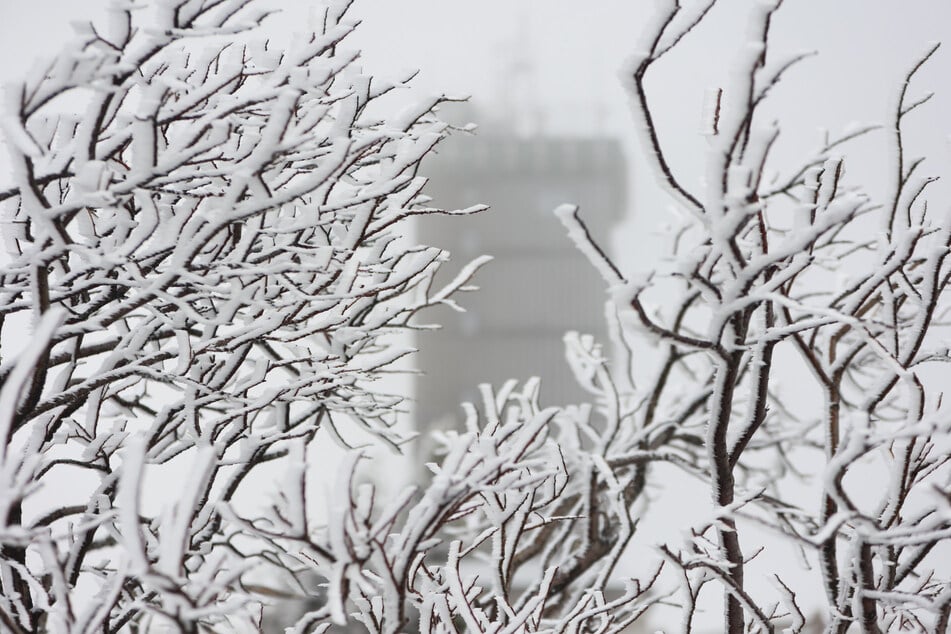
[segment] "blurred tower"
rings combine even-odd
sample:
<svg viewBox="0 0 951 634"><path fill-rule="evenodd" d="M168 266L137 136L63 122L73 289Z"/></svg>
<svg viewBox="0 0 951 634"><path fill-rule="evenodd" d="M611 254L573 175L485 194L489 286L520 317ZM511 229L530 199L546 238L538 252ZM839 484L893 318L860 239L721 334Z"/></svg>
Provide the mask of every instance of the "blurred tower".
<svg viewBox="0 0 951 634"><path fill-rule="evenodd" d="M587 399L574 380L563 356L563 334L570 329L592 334L609 349L603 315L606 290L603 281L570 242L552 209L564 202L580 204L583 218L600 244L609 244L611 226L621 218L625 205L627 171L620 144L615 139L541 136L481 135L452 138L440 146L423 170L431 178L426 190L438 207L460 208L479 203L491 205L490 211L462 218L427 217L419 223L419 242L449 249L455 270L482 253L495 257L477 275L473 282L481 290L456 297L468 312L462 314L442 308L427 314L426 321L443 324L442 330L422 335L416 360L421 371L416 390L417 422L421 429L451 425L461 417L460 402L479 400L477 385L487 382L497 386L511 377L523 381L535 375L542 378L541 400L543 404L577 403Z"/></svg>

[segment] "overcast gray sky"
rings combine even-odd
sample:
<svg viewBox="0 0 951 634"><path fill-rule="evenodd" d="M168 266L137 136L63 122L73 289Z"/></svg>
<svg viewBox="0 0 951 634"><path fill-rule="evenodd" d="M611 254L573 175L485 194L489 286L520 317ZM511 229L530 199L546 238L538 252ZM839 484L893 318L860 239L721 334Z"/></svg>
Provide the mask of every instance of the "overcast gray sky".
<svg viewBox="0 0 951 634"><path fill-rule="evenodd" d="M642 21L655 4L650 0L356 0L350 16L363 21L350 43L363 51L365 70L378 75L394 75L415 67L421 71L415 83L419 91L472 95L484 109L495 109L533 129L554 133L618 135L635 158L625 96L617 80L617 68L632 49ZM882 120L901 76L928 44L951 33L951 3L946 0L786 0L774 23L775 53L814 50L821 54L791 74L775 93L776 113L784 120L786 132L777 150L792 157L817 143L820 125L838 130L852 121L865 122ZM652 86L656 98L658 123L668 146L679 150L672 163L689 180L699 178L702 138L697 134L701 97L706 87L722 85L745 21L744 12L753 0L721 0L704 28L691 35L684 48L659 65ZM106 0L0 0L0 82L20 76L36 57L52 53L69 34L71 21L96 19ZM922 73L919 87L937 91L935 102L922 112L912 131L932 156L947 168L949 126L946 113L951 111L951 41ZM640 218L657 218L660 200L635 164L633 209ZM296 28L319 3L307 0L261 0L284 9L287 17L274 19L276 30Z"/></svg>

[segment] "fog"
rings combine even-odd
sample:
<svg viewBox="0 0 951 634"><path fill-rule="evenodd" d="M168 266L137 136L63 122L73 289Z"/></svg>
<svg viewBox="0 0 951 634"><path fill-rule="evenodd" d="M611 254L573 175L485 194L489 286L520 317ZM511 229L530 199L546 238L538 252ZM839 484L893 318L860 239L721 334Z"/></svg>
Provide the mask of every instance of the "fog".
<svg viewBox="0 0 951 634"><path fill-rule="evenodd" d="M638 160L625 96L617 74L654 2L607 0L591 3L562 0L357 0L350 14L362 22L348 44L361 51L365 69L379 76L400 76L418 69L411 95L442 93L470 97L484 115L475 121L485 129L502 117L524 134L610 135L620 140L629 156L631 193L627 219L648 224L637 228L639 234L665 218L665 203ZM771 98L785 131L777 151L791 157L818 144L820 129L840 130L852 122L878 122L884 118L903 75L930 42L943 40L951 29L951 4L940 0L788 0L777 14L772 32L776 54L815 51L818 55L791 72ZM746 0L723 0L712 12L709 21L655 70L654 86L658 126L667 147L703 147L698 131L703 90L723 84L745 23ZM14 81L71 34L72 23L95 17L106 4L105 0L36 0L29 2L0 2L0 83ZM948 160L950 90L942 90L951 74L951 50L942 49L921 73L918 85L938 93L909 131L933 159ZM313 15L317 2L268 0L280 13L269 19L269 31L286 35ZM673 167L688 182L699 180L700 152L677 152ZM622 260L635 267L645 265L623 246L628 233L620 232L615 244Z"/></svg>
<svg viewBox="0 0 951 634"><path fill-rule="evenodd" d="M619 144L625 158L619 209L606 214L617 219L612 230L603 229L611 250L625 274L652 266L659 257L671 206L641 159L618 74L653 3L625 0L582 2L563 0L357 0L351 15L362 22L347 46L361 50L364 69L373 75L398 77L418 68L412 89L397 98L408 101L432 92L471 98L471 108L446 112L449 117L471 118L483 136L522 139L610 139ZM772 55L817 52L789 74L772 95L770 109L783 128L775 152L779 162L802 156L821 142L823 129L840 132L851 125L884 121L894 106L894 94L908 69L930 44L951 34L951 4L943 0L787 0L774 21ZM700 186L704 138L699 133L703 91L728 84L729 65L737 53L749 0L722 0L711 14L710 21L687 38L684 45L657 66L650 83L662 145L673 150L672 169L687 183ZM70 35L72 22L96 18L106 2L65 0L0 1L0 81L8 84L26 73ZM917 79L917 91L935 90L936 96L907 128L913 153L929 155L928 172L948 173L951 100L951 45L941 49ZM267 28L275 37L286 36L312 17L316 3L289 1L268 3L285 10L268 21ZM848 164L849 177L884 184L883 138L863 140L867 160ZM656 508L667 523L644 528L662 536L685 503L705 504L705 490L697 485L672 502L659 500ZM505 208L505 198L488 187L477 192L490 205ZM485 376L485 381L500 382L509 376Z"/></svg>

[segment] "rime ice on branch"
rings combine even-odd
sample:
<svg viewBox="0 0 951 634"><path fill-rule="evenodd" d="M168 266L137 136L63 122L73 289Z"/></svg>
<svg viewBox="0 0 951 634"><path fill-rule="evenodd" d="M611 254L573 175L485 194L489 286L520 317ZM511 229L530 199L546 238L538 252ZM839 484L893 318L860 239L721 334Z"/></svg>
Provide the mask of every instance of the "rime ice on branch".
<svg viewBox="0 0 951 634"><path fill-rule="evenodd" d="M146 6L115 0L104 23L88 23L57 57L8 91L1 120L12 163L12 180L0 186L0 216L6 253L0 273L0 318L4 327L0 403L0 629L12 632L126 631L153 623L196 633L200 624L257 622L260 598L244 584L244 571L265 562L287 566L273 540L307 533L306 513L292 517L286 534L274 534L273 518L236 518L229 504L261 465L290 458L298 474L317 429L357 424L390 444L404 439L390 427L401 398L372 389L372 380L408 350L393 347L391 333L410 328L413 315L465 286L471 269L444 288L433 288L433 276L447 254L435 248L407 245L392 229L409 215L443 212L427 207L417 166L448 130L432 113L439 97L388 120L366 114L368 107L399 87L362 74L344 40L355 26L344 16L350 2L331 2L317 13L316 30L279 44L256 32L267 11L251 0L159 0ZM185 475L183 488L157 512L155 482L164 473Z"/></svg>
<svg viewBox="0 0 951 634"><path fill-rule="evenodd" d="M783 23L778 0L755 3L727 86L709 90L702 108L706 149L702 182L692 183L674 170L673 152L658 130L646 81L655 63L705 21L716 0L686 8L673 0L660 1L621 77L630 96L638 140L655 177L689 220L677 236L673 265L635 277L623 275L588 234L575 207L556 209L570 236L602 276L613 297L607 309L621 361L595 385L628 385L616 392L595 391L612 442L604 457L611 470L593 485L605 489L637 469L647 482L663 487L650 465L667 461L708 483L715 517L691 529L685 547L662 545L661 557L679 573L682 632L707 629L697 618L697 597L703 588L715 587L724 600L722 632L802 631L807 626L794 589L774 574L775 599L764 602L745 577L744 527L756 522L804 549L828 602L821 617L829 633L843 633L855 623L863 633L907 628L945 632L951 611L951 580L936 551L951 535L947 411L932 367L950 361L939 331L949 312L951 218L944 203L929 206L927 198L934 177L920 175L924 158L912 158L904 132L911 114L932 96L914 96L914 75L938 48L934 46L909 69L886 126L862 126L824 140L816 153L792 164L775 161L771 152L784 130L781 122L763 121L762 105L787 71L809 55L776 56L769 48L770 31ZM880 131L889 135L889 150L876 158L893 174L891 191L878 200L846 175L851 140ZM798 354L824 398L819 416L779 386L790 373L777 360ZM826 466L810 481L820 493L816 500L786 497L782 476L803 477L796 462L811 453ZM662 354L649 382L636 387L629 369L635 341L661 345ZM885 473L887 482L870 505L867 475ZM590 370L580 380L592 385ZM643 489L629 489L633 501Z"/></svg>

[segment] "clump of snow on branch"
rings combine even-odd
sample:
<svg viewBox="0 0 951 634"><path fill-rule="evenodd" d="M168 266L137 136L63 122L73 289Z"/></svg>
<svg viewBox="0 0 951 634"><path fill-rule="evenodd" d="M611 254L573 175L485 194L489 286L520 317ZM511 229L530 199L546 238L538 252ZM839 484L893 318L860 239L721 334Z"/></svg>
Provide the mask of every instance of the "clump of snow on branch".
<svg viewBox="0 0 951 634"><path fill-rule="evenodd" d="M938 48L933 45L908 71L884 129L891 136L889 152L873 159L885 164L894 181L885 198L872 198L864 184L847 179L850 141L877 132L879 126L852 126L837 137L826 136L818 152L797 163L778 163L770 152L786 132L781 121L764 121L761 106L786 73L812 54L777 55L770 51L770 32L782 22L779 2L755 2L726 86L707 89L702 109L701 148L669 148L658 130L654 103L646 87L655 63L702 25L715 0L683 8L679 2L660 2L621 74L630 99L638 141L657 180L690 223L675 233L671 261L647 273L622 273L585 229L578 207L566 204L555 210L569 237L605 281L616 364L603 357L596 342L573 333L566 337L568 361L582 387L594 394L597 411L616 421L601 476L605 483L632 473L665 491L656 465L669 462L707 484L713 516L689 528L684 542L658 545L659 558L676 572L682 632L699 628L698 597L704 588L716 588L723 601L723 631L803 631L808 625L794 589L777 573L767 578L777 594L770 604L745 574L751 547L741 538L753 523L801 548L827 598L822 617L831 632L843 632L856 622L863 632L905 627L944 631L951 615L950 581L936 554L948 535L948 429L937 421L948 416L934 368L948 360L941 327L948 313L947 289L951 276L951 218L927 205L933 176L919 175L925 159L911 157L905 131L911 114L931 98L912 96L913 78ZM810 374L820 402L802 400L782 385L791 373L776 360L796 355ZM672 157L678 151L704 152L704 171L694 180L676 172ZM788 497L785 481L793 477L806 480L819 493L815 500ZM801 470L797 462L810 453L824 465L817 474ZM862 486L873 474L886 484L874 494ZM628 489L627 504L643 499L643 488Z"/></svg>
<svg viewBox="0 0 951 634"><path fill-rule="evenodd" d="M149 6L113 1L104 23L79 24L75 39L42 69L7 89L1 125L11 158L12 178L0 187L0 213L4 242L0 312L5 334L1 368L0 429L3 433L0 503L0 627L6 631L128 631L151 624L188 631L229 623L259 624L263 594L248 589L246 572L265 563L281 565L283 555L264 545L259 556L246 558L245 523L258 529L260 518L235 516L229 506L263 465L291 461L292 474L307 469L302 457L321 428L343 441L357 428L393 445L406 439L393 426L401 398L373 387L379 375L410 351L393 344L392 334L414 328L414 315L465 287L481 259L444 287L434 285L434 274L448 256L437 248L407 244L397 230L408 216L443 212L427 206L418 164L449 131L432 113L443 98L429 99L389 120L367 115L368 108L402 86L378 82L357 67L345 41L356 24L345 17L349 2L328 3L316 13L316 30L279 43L257 32L268 11L252 0L163 0ZM75 115L55 106L65 99L80 104ZM163 494L155 479L171 481L176 495ZM304 530L302 510L287 530Z"/></svg>
<svg viewBox="0 0 951 634"><path fill-rule="evenodd" d="M371 631L393 633L401 631L412 621L423 632L453 631L458 621L475 631L583 631L591 626L618 633L658 598L648 593L657 573L641 581L631 580L615 598L605 599L609 573L620 552L616 547L608 557L595 557L602 533L630 532L631 521L616 487L590 491L591 477L605 467L601 445L586 449L569 441L577 421L560 415L556 408L538 409L537 381L530 381L518 392L513 381L496 390L483 384L481 408L466 403L465 431L441 433L441 460L429 466L433 475L422 488L413 487L389 500L377 495L374 486L357 482L356 457L341 469L338 487L349 492L349 503L330 500L326 524L301 535L284 550L288 553L300 552L301 567L327 581L327 604L301 617L294 632L331 623L345 625L349 609ZM266 530L291 534L291 526L280 525L301 511L275 507L274 524ZM582 535L594 536L598 543L578 542Z"/></svg>

